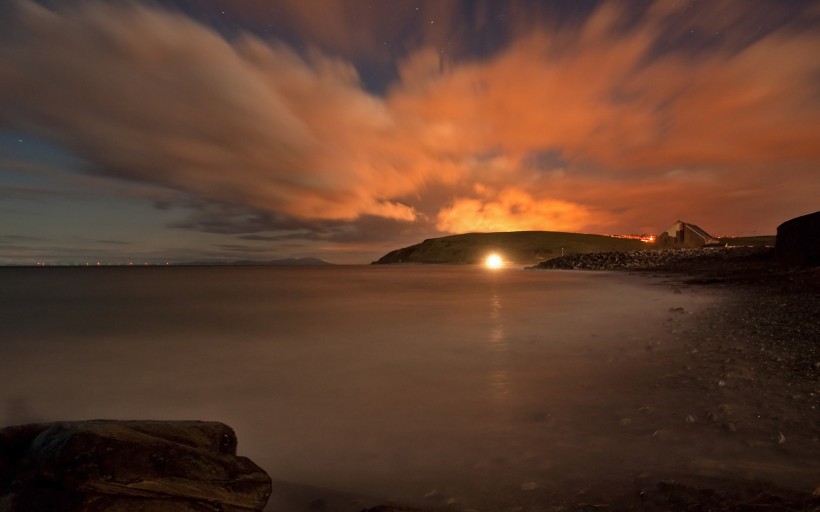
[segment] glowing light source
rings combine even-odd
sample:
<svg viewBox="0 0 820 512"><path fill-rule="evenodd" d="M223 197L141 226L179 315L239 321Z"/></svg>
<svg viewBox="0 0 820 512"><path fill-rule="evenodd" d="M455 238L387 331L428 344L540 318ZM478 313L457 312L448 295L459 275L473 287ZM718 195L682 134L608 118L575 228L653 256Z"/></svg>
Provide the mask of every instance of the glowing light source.
<svg viewBox="0 0 820 512"><path fill-rule="evenodd" d="M486 257L484 265L488 268L493 269L497 269L503 267L503 261L500 255L496 254L497 253L492 253Z"/></svg>

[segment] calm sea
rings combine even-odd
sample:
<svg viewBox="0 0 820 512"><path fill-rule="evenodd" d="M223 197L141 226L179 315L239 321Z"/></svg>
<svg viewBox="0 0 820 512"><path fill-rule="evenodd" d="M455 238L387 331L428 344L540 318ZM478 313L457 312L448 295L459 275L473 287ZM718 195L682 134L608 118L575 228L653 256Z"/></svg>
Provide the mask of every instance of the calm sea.
<svg viewBox="0 0 820 512"><path fill-rule="evenodd" d="M697 310L712 299L689 294L677 295L651 278L600 273L484 269L470 266L340 266L336 267L216 268L0 268L0 423L102 418L221 420L237 429L241 451L266 469L273 478L422 503L440 494L472 505L491 496L510 496L563 479L604 477L639 470L646 462L644 433L631 437L621 432L653 397L628 394L653 364L650 348L663 344L670 307Z"/></svg>

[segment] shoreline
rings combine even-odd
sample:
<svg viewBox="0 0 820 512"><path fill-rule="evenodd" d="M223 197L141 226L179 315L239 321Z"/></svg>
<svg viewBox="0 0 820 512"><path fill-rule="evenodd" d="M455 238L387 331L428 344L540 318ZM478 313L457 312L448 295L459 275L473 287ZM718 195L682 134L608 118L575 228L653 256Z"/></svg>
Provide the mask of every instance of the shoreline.
<svg viewBox="0 0 820 512"><path fill-rule="evenodd" d="M716 445L714 457L696 457L675 473L655 474L650 469L626 486L616 477L610 482L563 482L530 504L515 508L520 512L543 510L633 510L637 511L670 510L820 510L820 434L820 326L815 317L820 308L820 268L788 268L777 265L769 248L745 248L739 251L696 250L681 259L671 259L651 268L610 267L599 269L661 279L673 293L705 293L721 295L716 303L690 316L672 320L667 327L674 346L664 348L656 377L663 376L653 392L674 397L683 394L697 397L688 407L693 412L685 418L690 425L659 429L651 434L663 445L698 441L700 435L721 437L726 446ZM436 503L421 509L388 502L377 507L358 509L376 512L460 510L456 505ZM330 510L354 510L350 508L337 508L320 500ZM579 256L594 259L595 254Z"/></svg>
<svg viewBox="0 0 820 512"><path fill-rule="evenodd" d="M709 509L714 510L745 510L757 507L776 510L820 510L820 421L820 322L816 319L820 306L820 268L783 267L776 262L773 248L729 248L658 252L653 260L605 254L573 255L563 261L544 261L539 268L595 269L663 277L676 293L685 293L687 289L718 291L725 296L714 306L696 314L688 328L675 335L681 351L680 370L664 384L671 388L688 388L701 394L696 407L702 414L692 422L704 421L708 428L724 431L730 443L746 445L749 457L732 461L710 460L694 461L695 473L682 472L679 483L663 481L642 489L630 500L606 506L616 510L651 510L655 504L673 510ZM793 459L799 469L758 462L772 453L784 459ZM727 478L725 473L735 473L735 478Z"/></svg>

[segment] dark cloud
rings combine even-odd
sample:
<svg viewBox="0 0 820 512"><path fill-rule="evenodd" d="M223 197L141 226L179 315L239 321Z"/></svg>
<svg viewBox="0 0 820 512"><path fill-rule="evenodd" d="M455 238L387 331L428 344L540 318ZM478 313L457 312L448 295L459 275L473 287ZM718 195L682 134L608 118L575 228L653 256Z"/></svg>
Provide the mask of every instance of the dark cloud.
<svg viewBox="0 0 820 512"><path fill-rule="evenodd" d="M419 218L416 222L410 223L382 217L365 215L351 221L323 220L305 220L237 205L203 202L190 202L184 207L191 212L183 221L173 223L170 227L180 229L188 229L229 236L252 244L226 244L237 250L242 247L251 247L254 254L282 250L288 246L305 254L328 251L339 252L351 250L371 258L386 252L397 245L409 245L429 236L431 232L436 232L435 222Z"/></svg>
<svg viewBox="0 0 820 512"><path fill-rule="evenodd" d="M210 233L227 234L240 234L257 233L273 231L293 231L297 230L308 231L314 231L321 225L315 221L303 220L280 213L257 209L239 204L201 201L188 201L184 206L191 211L185 219L171 224L171 228L191 229Z"/></svg>
<svg viewBox="0 0 820 512"><path fill-rule="evenodd" d="M436 229L432 222L419 222L409 223L373 216L363 216L353 221L320 221L308 222L233 206L224 206L217 209L211 208L195 210L186 221L175 223L171 227L197 230L212 233L235 235L237 239L254 242L278 242L293 241L335 243L364 243L379 241L385 243L410 242L426 236Z"/></svg>
<svg viewBox="0 0 820 512"><path fill-rule="evenodd" d="M244 244L214 244L219 249L231 252L251 254L271 254L271 248L253 246Z"/></svg>
<svg viewBox="0 0 820 512"><path fill-rule="evenodd" d="M112 240L100 239L98 240L94 240L93 242L95 243L109 245L115 245L119 246L132 245L131 242L116 240Z"/></svg>
<svg viewBox="0 0 820 512"><path fill-rule="evenodd" d="M62 190L58 190L32 186L8 186L0 185L0 201L17 199L18 200L36 201L43 202L50 198L70 195Z"/></svg>
<svg viewBox="0 0 820 512"><path fill-rule="evenodd" d="M22 235L14 235L0 234L0 245L9 245L21 243L37 242L42 240L41 238L32 236Z"/></svg>

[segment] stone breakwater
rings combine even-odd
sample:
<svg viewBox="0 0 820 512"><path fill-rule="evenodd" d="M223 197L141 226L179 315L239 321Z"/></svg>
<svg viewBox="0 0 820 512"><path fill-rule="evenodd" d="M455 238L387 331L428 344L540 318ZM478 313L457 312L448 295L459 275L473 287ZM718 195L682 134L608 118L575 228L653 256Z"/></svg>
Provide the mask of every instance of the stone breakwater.
<svg viewBox="0 0 820 512"><path fill-rule="evenodd" d="M223 423L194 421L116 421L95 420L23 425L0 429L0 512L191 512L200 511L245 512L262 511L271 493L271 481L268 475L249 459L236 455L237 439L233 430Z"/></svg>
<svg viewBox="0 0 820 512"><path fill-rule="evenodd" d="M717 248L680 249L649 250L622 252L609 252L578 254L571 254L544 261L530 268L537 269L596 270L696 270L696 267L707 264L711 267L727 264L735 265L739 263L755 264L765 262L773 258L773 247L719 247Z"/></svg>

